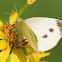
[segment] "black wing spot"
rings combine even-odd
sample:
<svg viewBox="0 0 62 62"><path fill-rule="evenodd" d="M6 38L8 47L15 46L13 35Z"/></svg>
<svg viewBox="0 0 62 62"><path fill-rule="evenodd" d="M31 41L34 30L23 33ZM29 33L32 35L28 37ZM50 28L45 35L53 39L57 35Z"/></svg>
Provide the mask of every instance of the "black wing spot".
<svg viewBox="0 0 62 62"><path fill-rule="evenodd" d="M41 37L46 38L49 37L45 34L45 35Z"/></svg>
<svg viewBox="0 0 62 62"><path fill-rule="evenodd" d="M52 28L50 28L49 31L52 32L55 30Z"/></svg>

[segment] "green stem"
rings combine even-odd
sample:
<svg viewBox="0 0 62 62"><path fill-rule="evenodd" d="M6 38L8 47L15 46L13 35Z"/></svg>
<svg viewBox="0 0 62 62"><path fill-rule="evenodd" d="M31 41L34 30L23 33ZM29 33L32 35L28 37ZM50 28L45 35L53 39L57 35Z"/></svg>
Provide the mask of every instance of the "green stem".
<svg viewBox="0 0 62 62"><path fill-rule="evenodd" d="M26 9L29 5L27 2L18 13L19 16L21 16L21 15Z"/></svg>

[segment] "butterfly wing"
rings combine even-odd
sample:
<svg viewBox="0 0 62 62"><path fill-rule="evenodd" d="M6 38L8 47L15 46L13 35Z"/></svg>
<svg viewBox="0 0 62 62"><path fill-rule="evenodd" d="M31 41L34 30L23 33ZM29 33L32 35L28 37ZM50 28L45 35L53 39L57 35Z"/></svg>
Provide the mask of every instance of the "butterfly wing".
<svg viewBox="0 0 62 62"><path fill-rule="evenodd" d="M30 28L22 19L18 18L17 21L18 19L18 27L27 40L33 49L37 52L38 52L38 48L36 35L34 33ZM22 20L22 21L21 22L21 20Z"/></svg>
<svg viewBox="0 0 62 62"><path fill-rule="evenodd" d="M44 51L47 51L53 48L53 47L55 47L59 41L61 37L61 35L60 34L62 30L60 31L60 29L59 28L62 27L62 24L61 24L62 22L60 22L61 20L58 21L58 19L55 19L55 18L48 18L48 17L32 17L32 18L29 18L25 20L25 22L31 29L34 32L37 38L37 41L38 41L38 51L42 52L43 51L44 52ZM61 28L62 29L62 28Z"/></svg>
<svg viewBox="0 0 62 62"><path fill-rule="evenodd" d="M56 46L59 41L61 37L61 34L60 34L61 32L59 28L60 28L58 25L60 25L57 21L58 21L58 19L54 19L54 18L46 18L46 17L33 17L33 18L29 18L24 21L21 21L21 19L20 20L18 18L19 22L18 23L19 24L19 28L23 34L25 36L28 42L30 43L31 46L32 46L32 48L34 48L35 51L37 51L37 49L38 49L38 51L40 51L40 52L48 51L49 50ZM36 43L36 41L39 41ZM37 43L38 43L38 46L37 46ZM59 21L61 21L60 19ZM38 47L38 48L37 48Z"/></svg>

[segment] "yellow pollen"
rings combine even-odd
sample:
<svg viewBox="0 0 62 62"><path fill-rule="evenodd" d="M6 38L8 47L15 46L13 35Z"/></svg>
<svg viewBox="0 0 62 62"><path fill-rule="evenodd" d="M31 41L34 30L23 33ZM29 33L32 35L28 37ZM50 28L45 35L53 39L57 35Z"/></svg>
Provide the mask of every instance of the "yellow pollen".
<svg viewBox="0 0 62 62"><path fill-rule="evenodd" d="M2 27L2 31L6 34L5 35L10 33L14 27L11 25L7 23L7 25L3 25Z"/></svg>
<svg viewBox="0 0 62 62"><path fill-rule="evenodd" d="M22 46L22 47L28 43L27 41L26 43L26 41L22 39L21 41L17 43L18 48L19 47Z"/></svg>
<svg viewBox="0 0 62 62"><path fill-rule="evenodd" d="M12 25L11 25L7 23L7 25L3 25L2 27L2 31L5 35L5 39L8 43L9 46L13 45L11 46L17 46L18 47L26 45L28 42L24 41L26 40L21 40L19 43L18 39L19 37L19 33L17 34L16 35L17 30L12 32L12 30L14 27L13 28L14 24ZM3 49L6 50L6 49L7 48ZM7 45L7 47L8 47L8 46Z"/></svg>
<svg viewBox="0 0 62 62"><path fill-rule="evenodd" d="M16 46L17 42L20 42L18 40L19 36L19 32L16 36L17 29L16 31L14 31L10 34L9 38L10 44L11 42L13 46Z"/></svg>
<svg viewBox="0 0 62 62"><path fill-rule="evenodd" d="M8 43L4 49L4 51L9 47L10 47Z"/></svg>

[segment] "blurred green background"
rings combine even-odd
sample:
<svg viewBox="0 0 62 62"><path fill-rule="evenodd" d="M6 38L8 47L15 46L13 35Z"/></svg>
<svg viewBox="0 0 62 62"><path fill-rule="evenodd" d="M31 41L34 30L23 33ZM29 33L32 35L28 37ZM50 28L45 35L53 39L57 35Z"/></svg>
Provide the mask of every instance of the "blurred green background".
<svg viewBox="0 0 62 62"><path fill-rule="evenodd" d="M36 2L28 7L21 16L22 19L26 19L32 17L47 17L56 18L62 20L62 0L37 0ZM9 15L3 13L6 12L11 13L12 9L14 9L13 0L0 0L0 21L1 19L3 23L6 24L9 20ZM49 62L62 62L62 39L61 39L56 47L50 50L49 52L51 52L51 55L47 57L45 57L45 60ZM26 2L26 0L14 0L18 11L19 11ZM10 54L9 56L6 62L9 62Z"/></svg>

